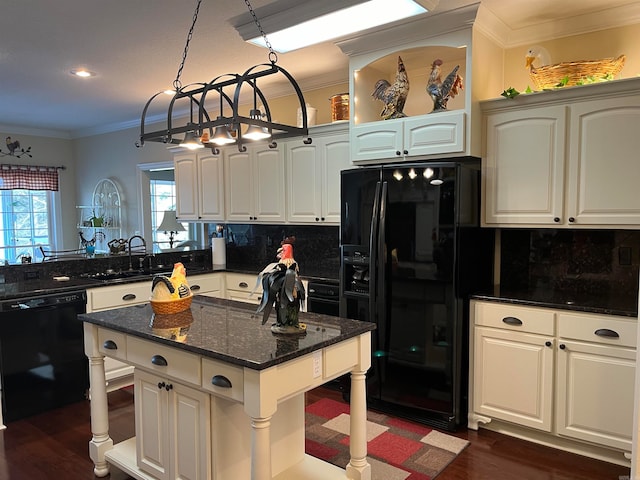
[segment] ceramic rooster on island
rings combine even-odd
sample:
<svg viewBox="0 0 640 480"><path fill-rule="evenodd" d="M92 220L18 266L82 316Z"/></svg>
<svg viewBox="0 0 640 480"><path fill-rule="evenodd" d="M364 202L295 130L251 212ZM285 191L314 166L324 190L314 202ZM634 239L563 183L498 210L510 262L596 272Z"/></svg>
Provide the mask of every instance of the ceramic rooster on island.
<svg viewBox="0 0 640 480"><path fill-rule="evenodd" d="M426 89L434 104L432 113L447 110L447 105L448 101L456 96L463 88L463 84L462 77L458 74L459 64L442 80L442 76L441 67L443 63L441 59L436 59L432 64L432 69L428 80Z"/></svg>
<svg viewBox="0 0 640 480"><path fill-rule="evenodd" d="M258 284L262 283L263 291L262 301L255 313L263 313L263 326L267 321L273 307L276 312L276 323L271 326L272 333L282 334L306 334L306 325L299 322L299 313L305 298L305 290L299 275L298 266L293 256L293 245L296 237L287 237L282 242L277 255L279 261L268 265L258 276Z"/></svg>
<svg viewBox="0 0 640 480"><path fill-rule="evenodd" d="M381 79L376 82L372 96L376 99L381 101L385 104L380 116L385 120L390 119L406 117L403 111L409 90L409 79L403 61L399 55L396 75L394 83L390 84L386 79Z"/></svg>

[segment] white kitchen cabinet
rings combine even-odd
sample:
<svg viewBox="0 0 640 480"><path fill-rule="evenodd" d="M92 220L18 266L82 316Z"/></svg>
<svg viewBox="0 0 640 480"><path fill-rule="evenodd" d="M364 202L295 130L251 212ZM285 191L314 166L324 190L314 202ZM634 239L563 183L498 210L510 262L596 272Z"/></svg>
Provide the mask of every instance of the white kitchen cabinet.
<svg viewBox="0 0 640 480"><path fill-rule="evenodd" d="M256 222L275 223L284 222L286 218L285 211L285 171L283 150L279 147L271 149L266 145L249 145L244 153L232 148L224 150L225 179L226 221L233 222L252 223Z"/></svg>
<svg viewBox="0 0 640 480"><path fill-rule="evenodd" d="M209 149L196 152L192 151L174 155L174 169L176 189L176 217L182 221L224 221L225 210L224 205L224 175L223 158L221 154L214 154Z"/></svg>
<svg viewBox="0 0 640 480"><path fill-rule="evenodd" d="M299 141L288 141L285 148L287 183L287 221L294 223L332 224L339 225L340 221L340 171L352 167L349 144L349 137L346 129L329 135L317 135L312 131L313 142L307 145Z"/></svg>
<svg viewBox="0 0 640 480"><path fill-rule="evenodd" d="M624 465L628 464L623 455L631 451L637 326L636 318L569 311L472 300L471 305L472 319L469 394L469 428L476 429L482 424L491 429L548 445Z"/></svg>
<svg viewBox="0 0 640 480"><path fill-rule="evenodd" d="M558 407L557 412L557 430L559 434L627 451L631 450L634 395L637 320L633 318L609 317L605 316L559 313L558 318L559 330L557 368Z"/></svg>
<svg viewBox="0 0 640 480"><path fill-rule="evenodd" d="M170 379L138 369L135 370L135 391L136 451L138 468L160 480L173 480L182 479L203 480L211 478L210 471L211 446L210 419L210 396L206 393L189 387Z"/></svg>
<svg viewBox="0 0 640 480"><path fill-rule="evenodd" d="M225 275L225 283L226 299L256 304L260 304L262 293L262 286L258 285L256 289L258 274L250 274L227 272Z"/></svg>
<svg viewBox="0 0 640 480"><path fill-rule="evenodd" d="M475 310L475 332L473 376L475 386L473 398L473 413L489 416L550 432L552 424L553 382L553 353L554 317L549 312L523 307L504 306L496 304L476 303Z"/></svg>
<svg viewBox="0 0 640 480"><path fill-rule="evenodd" d="M224 298L225 294L224 285L224 272L216 273L188 276L188 282L191 290L194 295L202 295L220 298Z"/></svg>
<svg viewBox="0 0 640 480"><path fill-rule="evenodd" d="M142 304L148 302L151 294L151 281L124 284L87 289L87 313L108 310L125 306ZM131 385L133 381L133 367L122 362L117 359L117 355L111 354L105 358L105 367L107 386L107 391L114 391L126 386ZM117 350L119 344L122 348L122 343L110 338L102 339L101 345L105 345L107 341L113 341L111 345L115 345Z"/></svg>
<svg viewBox="0 0 640 480"><path fill-rule="evenodd" d="M352 157L354 164L367 163L383 159L390 159L411 160L419 156L432 156L442 154L463 154L465 147L464 141L465 115L463 110L457 110L412 117L375 122L353 126L351 135Z"/></svg>
<svg viewBox="0 0 640 480"><path fill-rule="evenodd" d="M636 161L640 140L634 126L640 123L640 79L631 79L520 96L512 100L503 99L481 102L485 115L486 139L483 172L484 224L490 226L507 226L591 228L595 227L620 228L640 228L640 203L635 180L640 177L640 163Z"/></svg>

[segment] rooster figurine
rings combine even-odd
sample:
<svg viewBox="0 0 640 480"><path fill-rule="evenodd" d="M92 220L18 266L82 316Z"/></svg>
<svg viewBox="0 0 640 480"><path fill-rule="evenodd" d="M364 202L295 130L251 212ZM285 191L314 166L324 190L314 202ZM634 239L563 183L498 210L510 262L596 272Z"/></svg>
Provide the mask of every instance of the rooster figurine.
<svg viewBox="0 0 640 480"><path fill-rule="evenodd" d="M454 98L463 88L463 84L462 77L458 74L459 64L442 81L441 72L442 60L436 59L432 64L432 69L428 80L426 89L433 101L434 105L432 113L446 110L449 99Z"/></svg>
<svg viewBox="0 0 640 480"><path fill-rule="evenodd" d="M158 275L153 278L152 285L152 300L164 301L171 300L175 300L187 297L192 294L186 279L186 270L183 264L179 262L174 264L174 268L170 277Z"/></svg>
<svg viewBox="0 0 640 480"><path fill-rule="evenodd" d="M280 248L277 253L278 262L270 264L258 275L258 284L262 282L263 292L262 299L256 313L263 313L262 325L265 325L273 306L276 311L276 323L271 326L272 333L282 334L306 334L306 325L299 322L299 312L305 297L305 290L298 273L298 266L293 256L293 245L296 237L288 237L283 240Z"/></svg>
<svg viewBox="0 0 640 480"><path fill-rule="evenodd" d="M396 118L406 117L403 111L406 100L409 90L409 79L402 60L399 55L396 77L394 83L390 84L387 80L383 79L378 80L375 85L372 97L383 102L384 107L381 113L381 117L386 120Z"/></svg>

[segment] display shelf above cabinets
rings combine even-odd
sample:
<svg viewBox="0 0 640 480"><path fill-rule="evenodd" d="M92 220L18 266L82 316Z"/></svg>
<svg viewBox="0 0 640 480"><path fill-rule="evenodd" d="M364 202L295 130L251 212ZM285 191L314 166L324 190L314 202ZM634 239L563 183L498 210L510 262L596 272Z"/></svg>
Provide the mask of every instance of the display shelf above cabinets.
<svg viewBox="0 0 640 480"><path fill-rule="evenodd" d="M636 161L640 143L637 127L640 122L640 79L635 78L518 96L514 99L499 99L481 102L485 117L486 141L483 168L483 222L486 226L572 228L611 228L640 229L640 198L637 194L636 179L640 177L640 163Z"/></svg>
<svg viewBox="0 0 640 480"><path fill-rule="evenodd" d="M419 157L427 159L469 155L479 156L481 149L480 135L471 136L479 119L473 108L479 98L486 98L486 81L479 75L478 83L474 84L473 68L477 63L476 58L472 64L473 25L479 5L474 5L449 12L420 18L338 42L338 46L350 57L350 131L352 160L355 165L385 161L414 160ZM385 80L392 86L396 81L400 58L408 77L409 89L402 111L405 116L387 119L382 113L385 103L373 95L378 80ZM434 100L426 88L436 77L445 80L450 73L454 79L458 74L463 85L451 93L444 108L436 108ZM483 51L484 42L474 53L485 59L491 58Z"/></svg>
<svg viewBox="0 0 640 480"><path fill-rule="evenodd" d="M181 221L224 221L225 210L224 205L224 175L222 154L215 154L209 149L196 152L192 151L183 151L174 155L174 169L176 188L176 216Z"/></svg>

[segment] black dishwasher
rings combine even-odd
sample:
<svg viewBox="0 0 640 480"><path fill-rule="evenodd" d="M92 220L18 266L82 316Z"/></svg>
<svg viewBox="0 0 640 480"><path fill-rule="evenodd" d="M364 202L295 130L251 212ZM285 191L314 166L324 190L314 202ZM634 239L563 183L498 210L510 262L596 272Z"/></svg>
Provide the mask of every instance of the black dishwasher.
<svg viewBox="0 0 640 480"><path fill-rule="evenodd" d="M77 318L78 314L86 312L86 291L75 291L7 300L0 302L1 317L0 324L0 371L3 417L5 423L26 417L87 398L89 384L88 373L88 360L84 353L83 324Z"/></svg>

